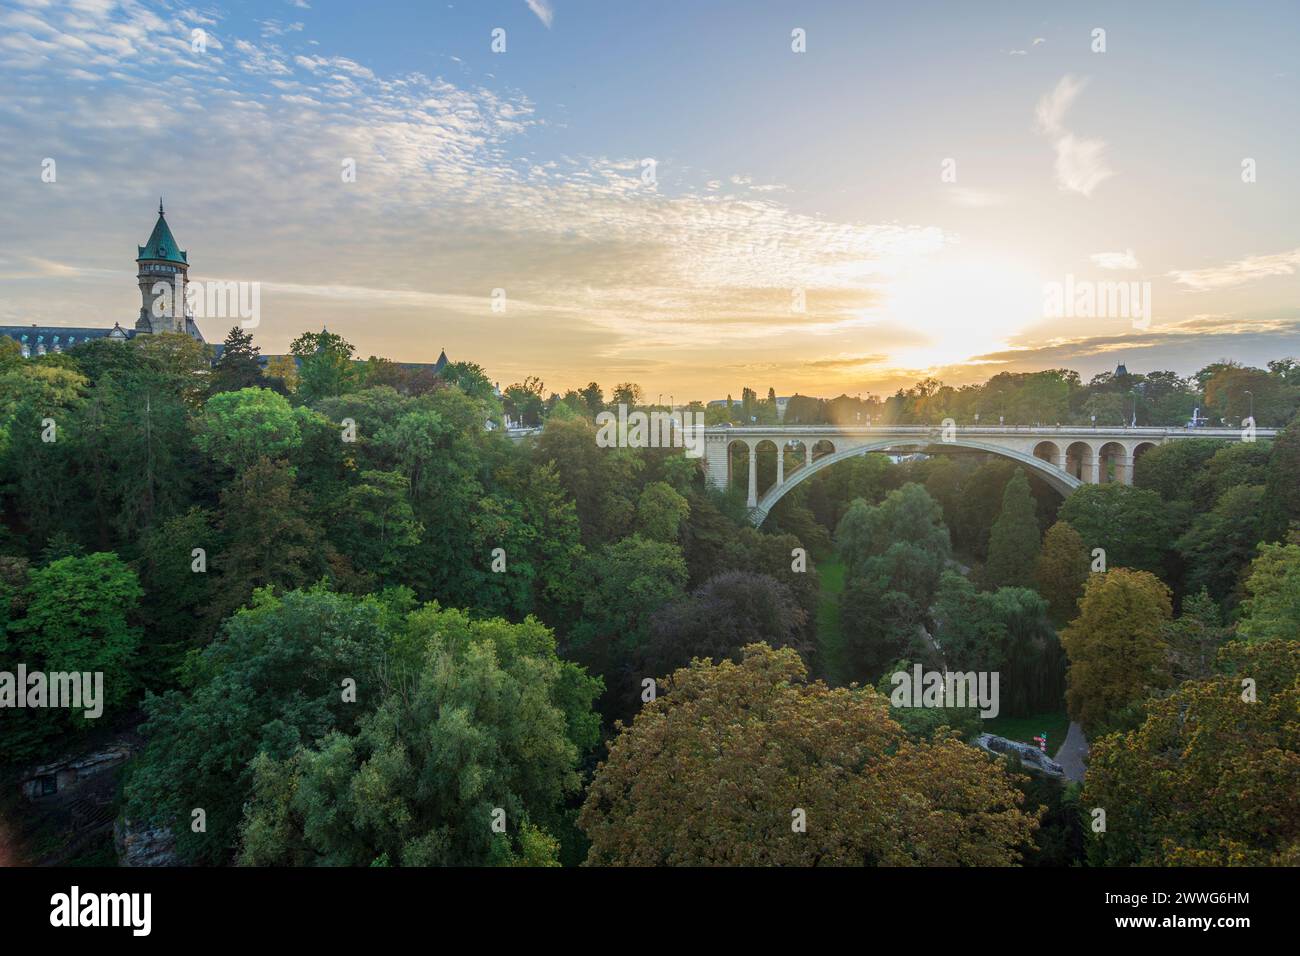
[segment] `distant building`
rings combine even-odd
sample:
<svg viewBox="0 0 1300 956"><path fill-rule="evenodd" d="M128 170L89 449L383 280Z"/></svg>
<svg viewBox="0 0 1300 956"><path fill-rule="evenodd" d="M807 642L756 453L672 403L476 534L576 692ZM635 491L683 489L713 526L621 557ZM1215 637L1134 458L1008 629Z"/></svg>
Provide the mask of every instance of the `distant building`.
<svg viewBox="0 0 1300 956"><path fill-rule="evenodd" d="M96 338L123 342L138 335L166 332L182 332L201 342L205 341L191 314L184 307L189 266L187 253L179 248L166 221L163 205L160 198L157 221L146 243L137 247L137 280L142 300L141 309L132 327L124 328L116 321L112 327L24 326L0 326L0 334L17 341L25 358L63 350ZM155 306L157 300L163 297L175 306Z"/></svg>
<svg viewBox="0 0 1300 956"><path fill-rule="evenodd" d="M132 326L124 327L116 321L111 328L59 326L0 326L0 333L19 343L23 358L59 352L94 339L124 341L142 335L170 332L184 333L205 344L207 343L192 314L186 307L189 263L187 251L180 249L166 221L163 203L160 198L157 220L145 244L137 247L137 281L141 296L141 308ZM449 361L444 349L435 363L396 363L404 368L416 371L430 368L435 375L440 374ZM212 345L214 361L220 358L224 346ZM258 357L263 368L275 356L263 354ZM295 357L295 365L302 361Z"/></svg>

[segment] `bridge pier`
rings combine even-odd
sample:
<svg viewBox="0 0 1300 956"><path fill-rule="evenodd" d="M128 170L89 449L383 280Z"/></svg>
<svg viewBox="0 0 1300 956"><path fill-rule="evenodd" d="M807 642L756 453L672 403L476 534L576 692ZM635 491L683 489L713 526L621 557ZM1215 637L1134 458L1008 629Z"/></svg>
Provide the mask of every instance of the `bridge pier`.
<svg viewBox="0 0 1300 956"><path fill-rule="evenodd" d="M747 506L754 509L757 505L757 459L756 444L748 444L748 485Z"/></svg>

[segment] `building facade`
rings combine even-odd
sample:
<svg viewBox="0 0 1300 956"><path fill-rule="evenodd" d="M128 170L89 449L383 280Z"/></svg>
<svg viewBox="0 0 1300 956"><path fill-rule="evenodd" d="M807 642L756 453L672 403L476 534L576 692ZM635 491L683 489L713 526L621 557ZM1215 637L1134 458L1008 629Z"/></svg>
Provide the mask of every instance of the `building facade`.
<svg viewBox="0 0 1300 956"><path fill-rule="evenodd" d="M0 326L0 334L16 340L25 358L63 350L96 338L123 342L138 335L177 332L187 334L201 342L205 341L192 315L185 307L189 265L187 252L180 249L166 221L163 204L160 198L157 220L146 243L137 247L137 281L141 295L141 308L135 323L125 328L116 321L112 327L26 326Z"/></svg>

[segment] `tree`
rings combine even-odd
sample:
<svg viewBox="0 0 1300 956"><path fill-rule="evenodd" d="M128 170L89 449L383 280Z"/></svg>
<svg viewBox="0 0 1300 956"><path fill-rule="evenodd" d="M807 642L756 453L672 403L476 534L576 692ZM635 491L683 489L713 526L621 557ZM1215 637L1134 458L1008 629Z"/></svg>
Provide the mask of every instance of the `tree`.
<svg viewBox="0 0 1300 956"><path fill-rule="evenodd" d="M1034 581L1037 592L1047 600L1052 621L1058 626L1064 625L1076 612L1078 599L1082 594L1090 569L1089 557L1082 538L1067 521L1057 521L1046 532L1034 570Z"/></svg>
<svg viewBox="0 0 1300 956"><path fill-rule="evenodd" d="M836 544L845 560L847 574L852 578L869 558L883 554L896 542L910 543L935 556L942 562L950 553L948 533L942 521L942 510L921 485L910 483L889 493L881 504L874 506L861 499L854 501L835 530Z"/></svg>
<svg viewBox="0 0 1300 956"><path fill-rule="evenodd" d="M1179 617L1165 627L1165 640L1169 647L1169 659L1171 675L1175 683L1191 679L1204 679L1210 677L1218 649L1230 636L1231 630L1223 625L1222 615L1217 605L1205 589L1184 599Z"/></svg>
<svg viewBox="0 0 1300 956"><path fill-rule="evenodd" d="M666 482L652 482L642 490L637 507L637 525L639 533L652 540L676 543L679 538L681 523L688 519L690 512L689 501Z"/></svg>
<svg viewBox="0 0 1300 956"><path fill-rule="evenodd" d="M1209 512L1197 515L1188 530L1178 539L1176 546L1187 565L1185 579L1187 591L1207 590L1216 601L1234 603L1242 572L1250 562L1260 539L1265 487L1248 485L1228 489Z"/></svg>
<svg viewBox="0 0 1300 956"><path fill-rule="evenodd" d="M933 653L926 639L927 611L942 572L942 564L932 554L913 544L898 542L883 555L870 558L860 573L847 579L840 597L840 616L845 648L855 678L875 681L889 662L902 658L923 657Z"/></svg>
<svg viewBox="0 0 1300 956"><path fill-rule="evenodd" d="M216 581L206 562L219 551L219 538L212 526L212 513L196 507L182 515L177 515L147 530L140 539L139 575L144 591L142 612L149 625L145 637L151 656L147 670L151 675L172 674L186 651L206 644L215 632L215 623L206 614L206 609L214 594ZM202 549L202 571L195 571L195 549Z"/></svg>
<svg viewBox="0 0 1300 956"><path fill-rule="evenodd" d="M792 646L807 658L809 650L806 640L807 615L787 586L766 575L740 571L728 571L711 578L685 599L663 606L652 617L647 641L640 654L640 670L646 676L663 677L697 657L719 660L729 658L738 659L741 648L751 642L761 642L773 647Z"/></svg>
<svg viewBox="0 0 1300 956"><path fill-rule="evenodd" d="M1160 570L1166 554L1176 539L1181 513L1166 503L1153 491L1116 483L1084 485L1075 490L1060 507L1059 519L1068 523L1081 535L1088 550L1102 548L1106 553L1107 568L1119 566L1152 571Z"/></svg>
<svg viewBox="0 0 1300 956"><path fill-rule="evenodd" d="M299 380L298 366L293 355L277 355L270 357L265 368L265 378L273 381L277 380L282 383L285 391L291 394L297 391Z"/></svg>
<svg viewBox="0 0 1300 956"><path fill-rule="evenodd" d="M259 356L260 348L254 345L252 333L235 326L231 328L224 342L221 357L212 369L210 389L211 394L256 387L262 384L262 372Z"/></svg>
<svg viewBox="0 0 1300 956"><path fill-rule="evenodd" d="M556 833L564 829L563 801L579 790L578 760L599 741L599 717L589 709L600 685L575 665L557 658L553 634L533 618L516 625L501 620L475 621L465 613L429 605L409 615L402 640L419 650L415 668L390 675L376 711L361 718L355 734L337 730L279 760L264 752L253 761L253 793L241 827L241 863L256 865L368 865L379 859L406 866L538 863L558 866Z"/></svg>
<svg viewBox="0 0 1300 956"><path fill-rule="evenodd" d="M223 547L212 563L219 576L219 590L209 611L218 621L244 603L258 587L298 588L317 578L325 568L319 528L308 519L308 506L294 480L294 470L286 463L262 458L239 475L222 493L218 527L222 534Z"/></svg>
<svg viewBox="0 0 1300 956"><path fill-rule="evenodd" d="M969 580L953 572L944 573L935 602L935 642L942 650L944 669L962 672L979 671L999 673L999 714L1010 716L1026 716L1059 708L1064 689L1065 661L1058 637L1050 622L1046 601L1030 589L1005 587L993 592L979 592Z"/></svg>
<svg viewBox="0 0 1300 956"><path fill-rule="evenodd" d="M1022 469L1017 469L1005 489L1001 513L993 524L990 536L988 559L984 572L984 579L989 587L1027 587L1032 584L1034 568L1041 548L1034 503L1030 494L1028 482Z"/></svg>
<svg viewBox="0 0 1300 956"><path fill-rule="evenodd" d="M355 348L340 336L323 330L319 333L306 332L297 337L290 345L290 353L298 359L298 381L296 392L301 400L310 403L320 398L340 395L350 390L360 377L353 360Z"/></svg>
<svg viewBox="0 0 1300 956"><path fill-rule="evenodd" d="M687 579L687 571L680 549L674 544L650 540L634 535L603 549L589 560L588 577L591 586L585 601L582 619L574 633L579 644L598 636L615 641L620 648L631 649L640 645L648 628L650 616L663 605L680 598Z"/></svg>
<svg viewBox="0 0 1300 956"><path fill-rule="evenodd" d="M97 553L82 557L66 557L30 572L25 617L8 625L30 669L51 672L98 672L103 674L103 705L109 713L127 700L136 681L131 669L140 640L140 630L132 622L142 593L137 576L115 553ZM76 725L85 727L83 711L72 711L71 716Z"/></svg>
<svg viewBox="0 0 1300 956"><path fill-rule="evenodd" d="M361 472L358 483L347 490L335 530L337 543L358 568L375 574L381 584L393 584L402 579L408 561L414 557L423 529L415 518L408 498L409 482L403 475L393 472L369 470Z"/></svg>
<svg viewBox="0 0 1300 956"><path fill-rule="evenodd" d="M1250 566L1245 583L1246 598L1241 607L1242 616L1238 626L1238 633L1245 641L1292 640L1300 633L1300 541L1295 536L1286 544L1260 544L1257 556Z"/></svg>
<svg viewBox="0 0 1300 956"><path fill-rule="evenodd" d="M535 426L541 423L543 412L543 398L544 384L538 377L530 376L524 382L508 385L503 394L504 411L517 423L528 426Z"/></svg>
<svg viewBox="0 0 1300 956"><path fill-rule="evenodd" d="M1270 640L1252 644L1230 643L1219 651L1217 674L1183 683L1168 697L1149 702L1140 728L1106 737L1092 743L1082 805L1107 808L1107 831L1092 841L1091 863L1106 866L1295 866L1300 860L1300 726L1294 718L1300 709L1300 641ZM1245 699L1242 677L1255 681L1254 699Z"/></svg>
<svg viewBox="0 0 1300 956"><path fill-rule="evenodd" d="M148 742L126 782L126 815L132 819L169 828L176 837L179 856L189 862L225 863L235 849L239 821L253 784L252 760L260 753L282 760L335 729L352 731L362 715L380 702L382 663L396 616L405 612L399 599L389 605L374 597L358 599L318 589L276 595L260 590L251 606L234 614L217 640L191 657L184 671L182 689L145 697L144 709L149 719L142 729ZM206 810L206 832L194 832L190 825L192 807ZM342 688L345 678L356 682L354 702L348 702Z"/></svg>
<svg viewBox="0 0 1300 956"><path fill-rule="evenodd" d="M224 466L240 472L262 457L281 458L301 443L299 417L284 397L264 388L245 388L237 391L216 393L206 403L195 439L200 449Z"/></svg>
<svg viewBox="0 0 1300 956"><path fill-rule="evenodd" d="M1300 472L1300 416L1277 435L1273 443L1266 479L1265 518L1265 530L1269 539L1278 540L1284 538L1291 527L1300 526L1300 481L1296 480Z"/></svg>
<svg viewBox="0 0 1300 956"><path fill-rule="evenodd" d="M1195 486L1189 477L1200 473L1219 450L1227 446L1222 440L1192 438L1170 442L1151 448L1137 458L1134 468L1134 486L1154 491L1167 501L1190 500Z"/></svg>
<svg viewBox="0 0 1300 956"><path fill-rule="evenodd" d="M666 693L646 705L628 728L621 726L593 780L578 821L592 842L587 865L1011 865L1032 838L1037 819L1020 809L1021 795L982 752L947 736L933 742L911 742L889 714L888 701L870 688L832 689L821 683L809 684L803 663L793 649L775 650L760 644L747 647L741 662L696 663L673 674Z"/></svg>
<svg viewBox="0 0 1300 956"><path fill-rule="evenodd" d="M1090 577L1079 605L1079 615L1061 634L1061 643L1069 659L1067 703L1071 718L1083 722L1090 733L1120 717L1125 708L1139 702L1151 691L1168 685L1167 653L1163 629L1172 616L1170 590L1149 572L1117 568Z"/></svg>

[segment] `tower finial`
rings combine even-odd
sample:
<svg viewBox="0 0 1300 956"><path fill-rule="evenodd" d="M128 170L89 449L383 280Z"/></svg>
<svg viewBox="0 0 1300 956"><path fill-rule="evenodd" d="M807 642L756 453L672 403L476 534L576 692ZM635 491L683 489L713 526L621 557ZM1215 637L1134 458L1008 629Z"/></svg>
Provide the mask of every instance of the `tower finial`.
<svg viewBox="0 0 1300 956"><path fill-rule="evenodd" d="M159 213L160 216L164 215L163 200L160 194Z"/></svg>

